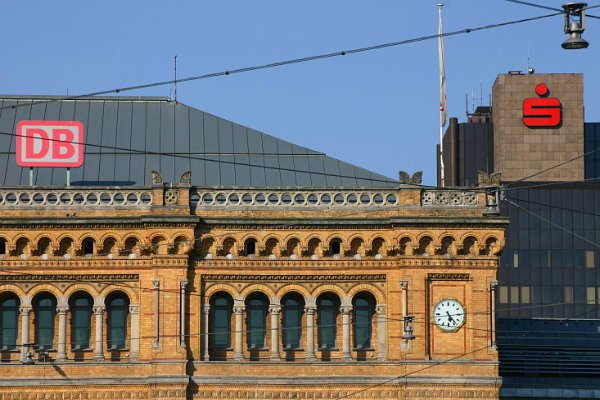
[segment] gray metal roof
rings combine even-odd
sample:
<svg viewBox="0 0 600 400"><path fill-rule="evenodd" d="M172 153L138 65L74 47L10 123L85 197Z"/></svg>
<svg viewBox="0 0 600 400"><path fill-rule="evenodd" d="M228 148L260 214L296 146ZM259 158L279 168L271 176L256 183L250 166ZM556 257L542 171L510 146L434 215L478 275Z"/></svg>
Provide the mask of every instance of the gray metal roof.
<svg viewBox="0 0 600 400"><path fill-rule="evenodd" d="M5 133L14 134L18 122L22 120L75 120L83 123L86 147L83 167L71 169L71 184L84 186L107 185L112 186L151 185L151 170L158 170L165 181L177 182L185 171L192 170L192 185L204 187L382 187L393 187L399 185L397 181L252 129L229 121L180 103L176 104L166 98L148 97L100 97L71 99L67 100L51 96L0 96L0 169L6 172L0 176L2 186L21 186L29 184L28 168L17 166L15 158L15 137ZM63 186L66 182L65 168L35 168L34 173L34 186ZM140 150L137 154L126 149Z"/></svg>

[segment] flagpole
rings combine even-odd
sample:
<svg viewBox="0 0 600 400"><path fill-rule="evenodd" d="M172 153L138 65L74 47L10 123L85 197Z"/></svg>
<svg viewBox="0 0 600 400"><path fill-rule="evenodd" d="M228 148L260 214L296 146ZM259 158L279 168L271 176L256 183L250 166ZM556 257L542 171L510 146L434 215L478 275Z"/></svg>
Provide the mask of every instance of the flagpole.
<svg viewBox="0 0 600 400"><path fill-rule="evenodd" d="M442 18L441 14L443 3L437 3L439 20L438 41L439 57L440 79L440 130L439 134L440 138L440 151L439 155L440 159L440 177L441 175L440 183L443 188L445 185L445 175L443 155L443 127L446 122L446 91L444 59L443 43L442 36L443 32L442 27Z"/></svg>

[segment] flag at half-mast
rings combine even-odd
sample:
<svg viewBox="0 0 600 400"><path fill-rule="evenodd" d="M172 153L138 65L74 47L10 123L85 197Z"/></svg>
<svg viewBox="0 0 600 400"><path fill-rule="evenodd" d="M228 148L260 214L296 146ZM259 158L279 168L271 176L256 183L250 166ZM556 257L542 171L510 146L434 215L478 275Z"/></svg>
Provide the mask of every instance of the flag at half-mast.
<svg viewBox="0 0 600 400"><path fill-rule="evenodd" d="M442 23L441 12L441 4L438 4L439 14L439 34L438 38L439 56L440 83L440 126L443 127L446 123L447 118L446 99L446 84L445 73L444 60L443 37Z"/></svg>

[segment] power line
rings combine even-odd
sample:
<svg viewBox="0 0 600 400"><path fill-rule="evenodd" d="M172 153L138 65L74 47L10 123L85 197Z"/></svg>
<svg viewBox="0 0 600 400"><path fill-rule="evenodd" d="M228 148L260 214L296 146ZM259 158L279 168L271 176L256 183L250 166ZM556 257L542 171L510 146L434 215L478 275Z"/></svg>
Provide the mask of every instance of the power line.
<svg viewBox="0 0 600 400"><path fill-rule="evenodd" d="M563 14L562 11L549 14L533 17L492 24L485 25L473 28L466 28L440 34L427 35L399 41L385 43L364 47L338 51L329 53L298 58L229 70L205 74L186 77L187 78L177 79L177 83L181 83L249 72L308 62L325 59L361 53L404 45L429 40L436 39L440 37L447 37L523 23L539 20ZM93 92L82 95L60 97L55 99L29 103L26 105L41 104L63 100L72 100L103 95L110 94L174 84L175 80L173 79L112 89ZM1 107L0 110L7 108L13 108L21 107L18 105Z"/></svg>
<svg viewBox="0 0 600 400"><path fill-rule="evenodd" d="M536 176L540 175L544 173L562 166L596 152L600 151L600 147L585 153L577 156L565 161L544 169L535 173L522 178L515 181L510 182L507 186L508 187L520 182L524 181Z"/></svg>
<svg viewBox="0 0 600 400"><path fill-rule="evenodd" d="M181 158L188 160L197 160L222 164L234 165L276 170L317 175L360 180L364 180L389 184L400 184L392 179L385 180L374 177L375 173L368 172L368 176L362 177L315 171L311 171L299 170L295 168L288 168L280 166L272 166L235 161L224 160L220 159L219 160L203 157L192 156L192 153L157 152L123 147L102 145L73 141L71 142L63 140L48 138L44 138L40 137L39 139L51 142L56 141L60 143L68 143L76 145L80 144L86 146L97 148L104 148L114 150L119 150L123 151L127 154L154 155ZM0 132L0 135L15 137L19 136L16 133ZM247 152L242 155L252 155ZM293 155L300 157L305 155ZM103 155L108 153L99 153Z"/></svg>
<svg viewBox="0 0 600 400"><path fill-rule="evenodd" d="M503 190L507 191L522 190L526 190L536 188L552 186L556 186L573 184L586 183L592 183L600 181L600 177L596 177L575 181L555 181L543 183L538 183L530 184L526 182L524 184L511 187L507 187ZM509 185L513 185L513 182L510 182ZM600 148L598 148L596 151L600 150Z"/></svg>
<svg viewBox="0 0 600 400"><path fill-rule="evenodd" d="M567 208L562 206L553 205L551 204L538 202L529 200L519 199L517 201L541 206L551 208L558 209L562 211L569 211L574 213L575 214L580 214L594 216L600 216L600 213L595 213L591 211L587 211L580 209Z"/></svg>
<svg viewBox="0 0 600 400"><path fill-rule="evenodd" d="M488 348L487 344L486 346L477 349L448 359L437 362L406 374L400 375L377 384L372 385L366 388L355 391L345 395L342 395L336 398L337 399L347 398L355 395L384 385L389 384L397 380L403 379L409 376L437 366L442 365L461 358L475 353Z"/></svg>
<svg viewBox="0 0 600 400"><path fill-rule="evenodd" d="M513 3L527 5L533 7L556 11L559 12L564 13L564 10L558 9L560 8L551 7L529 2L517 0L505 0L505 1ZM593 15L587 14L586 12L586 17L594 18L596 19L600 19L600 17ZM585 7L584 9L591 8L589 7Z"/></svg>
<svg viewBox="0 0 600 400"><path fill-rule="evenodd" d="M180 294L180 289L171 289L137 286L130 285L122 282L95 280L94 282L102 283L113 286L150 292L160 292L176 294ZM497 308L495 313L518 310L550 307L566 305L588 304L587 301L581 301L579 302L561 302L532 305L525 305L513 306L505 308ZM12 270L4 268L0 268L0 272L3 272L15 275L20 275L35 276L36 274L24 272L17 270ZM491 312L487 309L486 311L476 312L470 312L451 314L452 315L463 315L468 316L487 315ZM203 299L205 301L209 299L209 297L202 294L198 294L191 290L186 290L186 295ZM82 278L70 279L64 280L67 282L78 282L85 283L89 282L83 276ZM397 319L390 317L386 317L386 319L401 322L405 321L402 319ZM281 306L281 304L269 303L268 306ZM582 314L587 314L594 311L587 310ZM413 319L418 322L421 319L416 317ZM563 318L560 320L568 320ZM428 317L422 317L425 319Z"/></svg>
<svg viewBox="0 0 600 400"><path fill-rule="evenodd" d="M600 244L597 243L588 239L583 236L576 233L566 228L561 225L554 222L549 219L520 206L512 201L508 199L504 200L510 204L519 209L531 215L536 217L541 220L548 223L553 226L562 230L598 248L600 248Z"/></svg>

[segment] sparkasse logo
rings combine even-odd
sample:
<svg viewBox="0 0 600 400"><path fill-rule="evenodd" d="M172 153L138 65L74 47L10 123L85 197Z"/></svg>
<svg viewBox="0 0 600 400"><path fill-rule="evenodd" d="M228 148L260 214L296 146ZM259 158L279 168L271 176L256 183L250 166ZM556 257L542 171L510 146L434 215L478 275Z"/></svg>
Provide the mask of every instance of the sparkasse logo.
<svg viewBox="0 0 600 400"><path fill-rule="evenodd" d="M546 128L559 127L562 122L561 114L562 110L562 106L559 100L553 97L548 97L549 93L549 88L543 83L541 83L536 86L535 91L540 97L536 98L526 98L523 103L523 122L526 126L536 128Z"/></svg>

